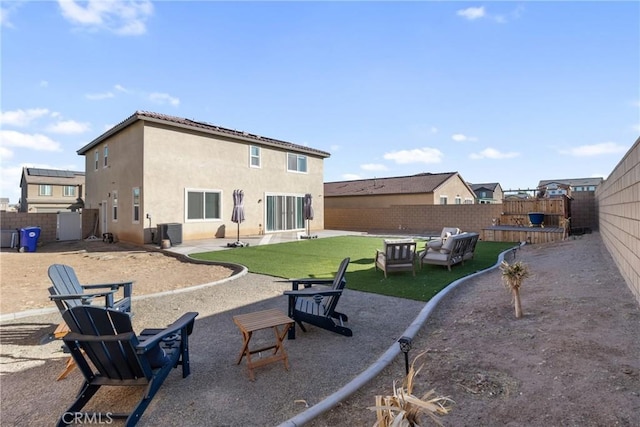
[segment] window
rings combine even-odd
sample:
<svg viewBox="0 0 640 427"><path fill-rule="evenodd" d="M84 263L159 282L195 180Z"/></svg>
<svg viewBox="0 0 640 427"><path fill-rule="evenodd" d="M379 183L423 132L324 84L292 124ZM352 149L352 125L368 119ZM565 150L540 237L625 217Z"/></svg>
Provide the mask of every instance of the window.
<svg viewBox="0 0 640 427"><path fill-rule="evenodd" d="M487 198L487 193L486 191L482 191L481 194L481 198Z"/></svg>
<svg viewBox="0 0 640 427"><path fill-rule="evenodd" d="M474 199L469 198L465 198L465 200L464 204L474 204ZM491 203L489 202L487 201L487 203Z"/></svg>
<svg viewBox="0 0 640 427"><path fill-rule="evenodd" d="M260 147L256 146L250 146L250 167L254 167L259 168L261 165L261 151Z"/></svg>
<svg viewBox="0 0 640 427"><path fill-rule="evenodd" d="M595 186L589 186L588 189L588 191L595 191Z"/></svg>
<svg viewBox="0 0 640 427"><path fill-rule="evenodd" d="M218 190L202 190L188 189L186 192L186 221L193 221L216 220L221 219L221 192Z"/></svg>
<svg viewBox="0 0 640 427"><path fill-rule="evenodd" d="M455 198L455 204L460 205L458 204L462 204L462 200L460 196L458 194Z"/></svg>
<svg viewBox="0 0 640 427"><path fill-rule="evenodd" d="M76 194L76 187L74 186L63 186L63 196L68 197L74 197Z"/></svg>
<svg viewBox="0 0 640 427"><path fill-rule="evenodd" d="M95 170L98 170L99 166L99 151L97 150L94 152L94 156Z"/></svg>
<svg viewBox="0 0 640 427"><path fill-rule="evenodd" d="M133 222L137 224L140 220L140 190L137 186L136 188L133 188Z"/></svg>
<svg viewBox="0 0 640 427"><path fill-rule="evenodd" d="M118 194L116 190L113 191L112 211L112 221L116 222L118 219Z"/></svg>
<svg viewBox="0 0 640 427"><path fill-rule="evenodd" d="M104 154L103 167L107 167L108 165L108 146L105 145L104 150Z"/></svg>
<svg viewBox="0 0 640 427"><path fill-rule="evenodd" d="M266 200L267 219L266 220L266 231L276 231L304 229L304 196L271 195L267 195Z"/></svg>
<svg viewBox="0 0 640 427"><path fill-rule="evenodd" d="M290 171L305 173L307 172L307 156L290 153L287 153L287 170Z"/></svg>
<svg viewBox="0 0 640 427"><path fill-rule="evenodd" d="M39 196L51 196L52 194L52 186L50 185L42 184L40 185L39 186Z"/></svg>
<svg viewBox="0 0 640 427"><path fill-rule="evenodd" d="M447 205L448 197L446 196L440 196L440 204L443 205Z"/></svg>

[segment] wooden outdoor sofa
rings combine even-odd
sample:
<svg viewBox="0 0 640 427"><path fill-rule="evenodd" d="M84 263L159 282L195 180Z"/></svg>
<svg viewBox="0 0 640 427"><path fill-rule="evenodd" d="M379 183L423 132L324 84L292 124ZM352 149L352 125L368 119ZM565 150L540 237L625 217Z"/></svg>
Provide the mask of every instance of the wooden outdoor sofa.
<svg viewBox="0 0 640 427"><path fill-rule="evenodd" d="M444 240L441 247L429 247L428 242L423 251L420 252L418 259L421 268L423 264L441 265L446 266L451 272L451 266L461 263L474 257L475 248L480 234L473 232L463 232L463 233L451 235Z"/></svg>

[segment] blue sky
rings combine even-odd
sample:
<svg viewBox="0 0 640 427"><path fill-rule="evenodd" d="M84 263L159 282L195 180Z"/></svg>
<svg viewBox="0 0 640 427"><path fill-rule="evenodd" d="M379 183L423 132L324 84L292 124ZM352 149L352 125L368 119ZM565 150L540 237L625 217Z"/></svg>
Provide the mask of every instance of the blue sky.
<svg viewBox="0 0 640 427"><path fill-rule="evenodd" d="M1 6L1 63L0 196L18 202L21 167L26 166L84 171L84 160L75 151L139 109L193 119L329 151L332 156L325 161L325 181L457 171L471 183L499 182L504 189L534 188L541 179L606 177L640 135L640 2L313 2L115 1L2 1Z"/></svg>

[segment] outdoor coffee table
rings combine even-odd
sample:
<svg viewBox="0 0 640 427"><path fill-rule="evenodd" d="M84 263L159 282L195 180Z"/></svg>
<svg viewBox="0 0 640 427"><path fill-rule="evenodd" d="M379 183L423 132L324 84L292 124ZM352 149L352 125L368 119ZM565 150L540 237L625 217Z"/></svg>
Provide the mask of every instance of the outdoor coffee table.
<svg viewBox="0 0 640 427"><path fill-rule="evenodd" d="M233 316L233 320L240 330L243 336L243 347L238 357L237 364L241 363L242 359L246 356L250 380L254 381L254 376L253 369L257 367L282 360L284 364L285 369L288 370L288 357L283 345L283 340L291 326L293 326L293 320L277 309L261 311ZM275 336L275 344L257 349L250 349L250 342L253 332L267 328L272 328ZM253 354L269 350L273 349L272 355L253 361L252 356Z"/></svg>

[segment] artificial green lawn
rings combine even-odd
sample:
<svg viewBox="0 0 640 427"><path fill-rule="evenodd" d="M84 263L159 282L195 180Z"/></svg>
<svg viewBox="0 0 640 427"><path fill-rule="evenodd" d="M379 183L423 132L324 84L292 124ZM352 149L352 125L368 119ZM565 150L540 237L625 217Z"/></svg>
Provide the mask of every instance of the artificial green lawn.
<svg viewBox="0 0 640 427"><path fill-rule="evenodd" d="M343 258L350 257L351 261L346 274L347 288L362 291L423 301L427 301L450 283L462 277L494 265L497 261L498 254L507 249L514 247L517 243L493 242L477 242L474 259L454 266L450 272L444 266L426 265L417 269L415 278L411 272L390 272L385 280L382 270L375 271L374 259L376 250L383 247L383 237L340 236L250 247L236 248L229 250L192 254L193 258L204 260L238 263L246 266L250 272L284 278L299 278L303 277L332 278ZM418 241L418 250L424 249L424 242Z"/></svg>

